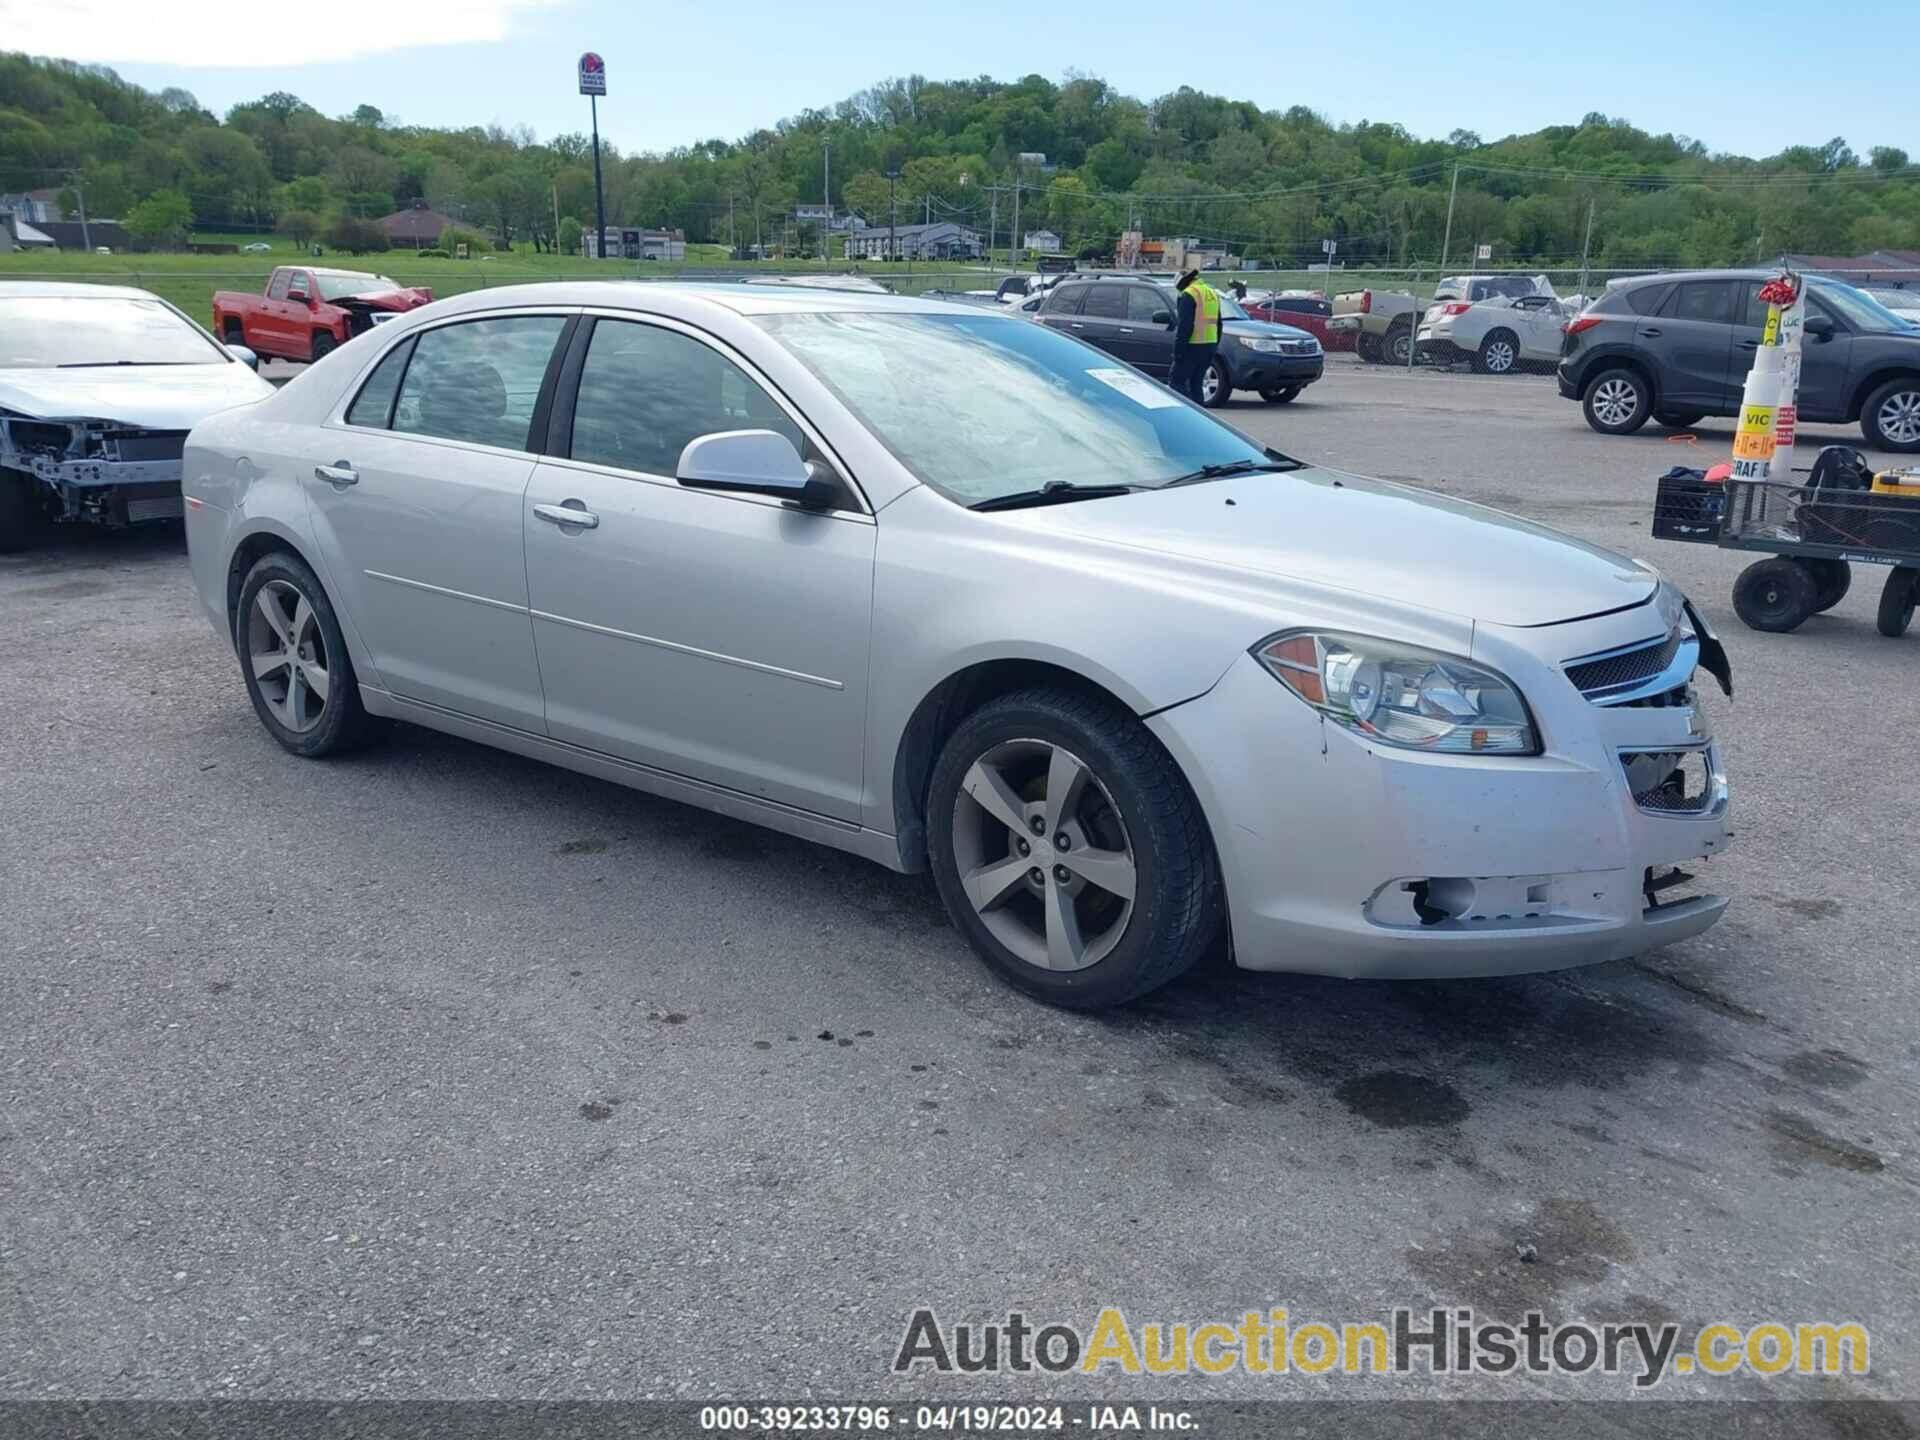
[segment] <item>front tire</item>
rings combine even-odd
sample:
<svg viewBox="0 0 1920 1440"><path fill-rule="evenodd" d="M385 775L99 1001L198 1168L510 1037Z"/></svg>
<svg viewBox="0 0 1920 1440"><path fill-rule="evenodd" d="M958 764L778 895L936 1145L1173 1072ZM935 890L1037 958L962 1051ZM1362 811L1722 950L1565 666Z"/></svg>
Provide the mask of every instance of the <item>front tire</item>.
<svg viewBox="0 0 1920 1440"><path fill-rule="evenodd" d="M49 523L33 478L21 472L0 469L0 554L19 553L32 547L44 534Z"/></svg>
<svg viewBox="0 0 1920 1440"><path fill-rule="evenodd" d="M1227 404L1232 392L1231 378L1224 363L1217 357L1210 361L1201 383L1201 402L1204 407L1212 409L1222 408Z"/></svg>
<svg viewBox="0 0 1920 1440"><path fill-rule="evenodd" d="M1860 424L1865 440L1874 447L1899 453L1920 452L1920 378L1901 378L1880 387L1867 399L1862 409Z"/></svg>
<svg viewBox="0 0 1920 1440"><path fill-rule="evenodd" d="M324 358L336 348L335 336L327 332L316 332L312 338L311 345L311 360L316 363Z"/></svg>
<svg viewBox="0 0 1920 1440"><path fill-rule="evenodd" d="M235 624L235 641L248 694L261 721L273 738L291 753L312 759L349 750L368 738L373 725L360 700L356 678L336 614L316 576L304 562L289 552L275 551L255 562L242 584Z"/></svg>
<svg viewBox="0 0 1920 1440"><path fill-rule="evenodd" d="M1588 384L1583 399L1583 412L1591 428L1602 434L1615 435L1632 434L1644 426L1652 411L1652 396L1649 384L1638 371L1623 367L1615 367L1602 371Z"/></svg>
<svg viewBox="0 0 1920 1440"><path fill-rule="evenodd" d="M1896 638L1906 633L1911 623L1920 594L1920 568L1896 565L1890 572L1879 602L1876 623L1881 634L1890 638Z"/></svg>
<svg viewBox="0 0 1920 1440"><path fill-rule="evenodd" d="M1518 338L1508 329L1495 329L1486 336L1473 358L1473 367L1479 373L1501 375L1512 373L1519 363L1520 351Z"/></svg>
<svg viewBox="0 0 1920 1440"><path fill-rule="evenodd" d="M937 886L951 919L989 968L1014 987L1049 1004L1088 1010L1123 1004L1167 983L1198 961L1219 930L1221 907L1218 866L1198 803L1171 757L1133 714L1109 699L1057 689L1035 689L1000 697L966 718L947 741L932 774L928 807L929 849Z"/></svg>
<svg viewBox="0 0 1920 1440"><path fill-rule="evenodd" d="M1732 597L1734 607L1741 620L1751 628L1768 633L1785 633L1794 630L1817 611L1819 591L1814 575L1803 565L1792 559L1777 557L1752 564L1736 579Z"/></svg>

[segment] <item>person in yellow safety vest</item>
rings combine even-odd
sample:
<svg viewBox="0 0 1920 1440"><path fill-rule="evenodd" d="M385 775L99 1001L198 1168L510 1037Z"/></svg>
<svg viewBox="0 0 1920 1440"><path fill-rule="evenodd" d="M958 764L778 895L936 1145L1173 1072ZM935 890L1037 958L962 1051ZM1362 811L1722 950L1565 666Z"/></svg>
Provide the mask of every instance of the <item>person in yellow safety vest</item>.
<svg viewBox="0 0 1920 1440"><path fill-rule="evenodd" d="M1170 381L1172 388L1199 404L1204 404L1203 380L1212 363L1221 333L1221 302L1219 294L1199 278L1198 271L1190 269L1181 274L1175 284L1179 295L1174 338L1174 359Z"/></svg>

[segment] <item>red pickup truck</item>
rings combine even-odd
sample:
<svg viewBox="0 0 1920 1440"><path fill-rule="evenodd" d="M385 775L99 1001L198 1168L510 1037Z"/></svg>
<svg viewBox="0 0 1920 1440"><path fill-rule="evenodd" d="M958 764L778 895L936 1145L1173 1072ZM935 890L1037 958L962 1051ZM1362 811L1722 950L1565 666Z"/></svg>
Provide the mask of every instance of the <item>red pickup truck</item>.
<svg viewBox="0 0 1920 1440"><path fill-rule="evenodd" d="M429 303L434 297L429 289L403 287L382 275L323 268L281 267L273 270L263 294L220 291L213 295L213 329L225 343L245 345L261 356L304 362L317 360L355 335L372 328L379 320Z"/></svg>

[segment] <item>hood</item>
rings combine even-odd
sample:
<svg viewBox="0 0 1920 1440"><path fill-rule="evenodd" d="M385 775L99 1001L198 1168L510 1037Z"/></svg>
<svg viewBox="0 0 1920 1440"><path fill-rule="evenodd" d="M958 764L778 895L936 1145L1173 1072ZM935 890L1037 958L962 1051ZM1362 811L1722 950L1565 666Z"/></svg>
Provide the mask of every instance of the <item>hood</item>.
<svg viewBox="0 0 1920 1440"><path fill-rule="evenodd" d="M271 396L274 388L243 364L235 362L200 365L102 367L67 369L0 369L0 409L43 420L102 420L145 429L186 431L212 413Z"/></svg>
<svg viewBox="0 0 1920 1440"><path fill-rule="evenodd" d="M1037 527L1107 543L1365 594L1484 622L1519 627L1547 625L1641 604L1655 593L1658 578L1625 557L1500 511L1342 472L1311 468L1295 472L1253 475L1015 513Z"/></svg>
<svg viewBox="0 0 1920 1440"><path fill-rule="evenodd" d="M1244 320L1231 319L1222 321L1223 334L1234 335L1266 336L1283 339L1316 339L1310 332L1288 324L1252 319Z"/></svg>
<svg viewBox="0 0 1920 1440"><path fill-rule="evenodd" d="M346 296L327 302L341 309L392 312L403 312L428 304L433 298L430 290L423 288L402 288L393 290Z"/></svg>

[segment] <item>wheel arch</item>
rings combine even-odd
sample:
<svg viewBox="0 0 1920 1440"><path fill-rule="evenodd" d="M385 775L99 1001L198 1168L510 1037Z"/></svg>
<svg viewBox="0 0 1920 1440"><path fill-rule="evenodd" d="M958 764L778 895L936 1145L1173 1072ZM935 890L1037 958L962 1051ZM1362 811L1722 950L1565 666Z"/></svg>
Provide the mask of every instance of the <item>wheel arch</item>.
<svg viewBox="0 0 1920 1440"><path fill-rule="evenodd" d="M237 623L239 598L246 576L260 559L271 553L280 552L291 554L319 576L320 571L299 541L291 534L267 523L263 523L237 540L229 557L225 583L225 608L228 637L233 640Z"/></svg>
<svg viewBox="0 0 1920 1440"><path fill-rule="evenodd" d="M1139 717L1142 706L1129 700L1118 688L1060 661L1032 656L1008 656L974 661L948 675L926 693L911 713L895 747L892 774L892 811L902 870L912 873L927 869L926 817L929 785L937 758L948 737L967 717L992 700L1027 689L1049 687L1101 698Z"/></svg>
<svg viewBox="0 0 1920 1440"><path fill-rule="evenodd" d="M1855 423L1861 419L1866 401L1873 392L1889 382L1900 380L1920 381L1920 367L1897 363L1872 369L1852 390L1844 420L1848 423Z"/></svg>

